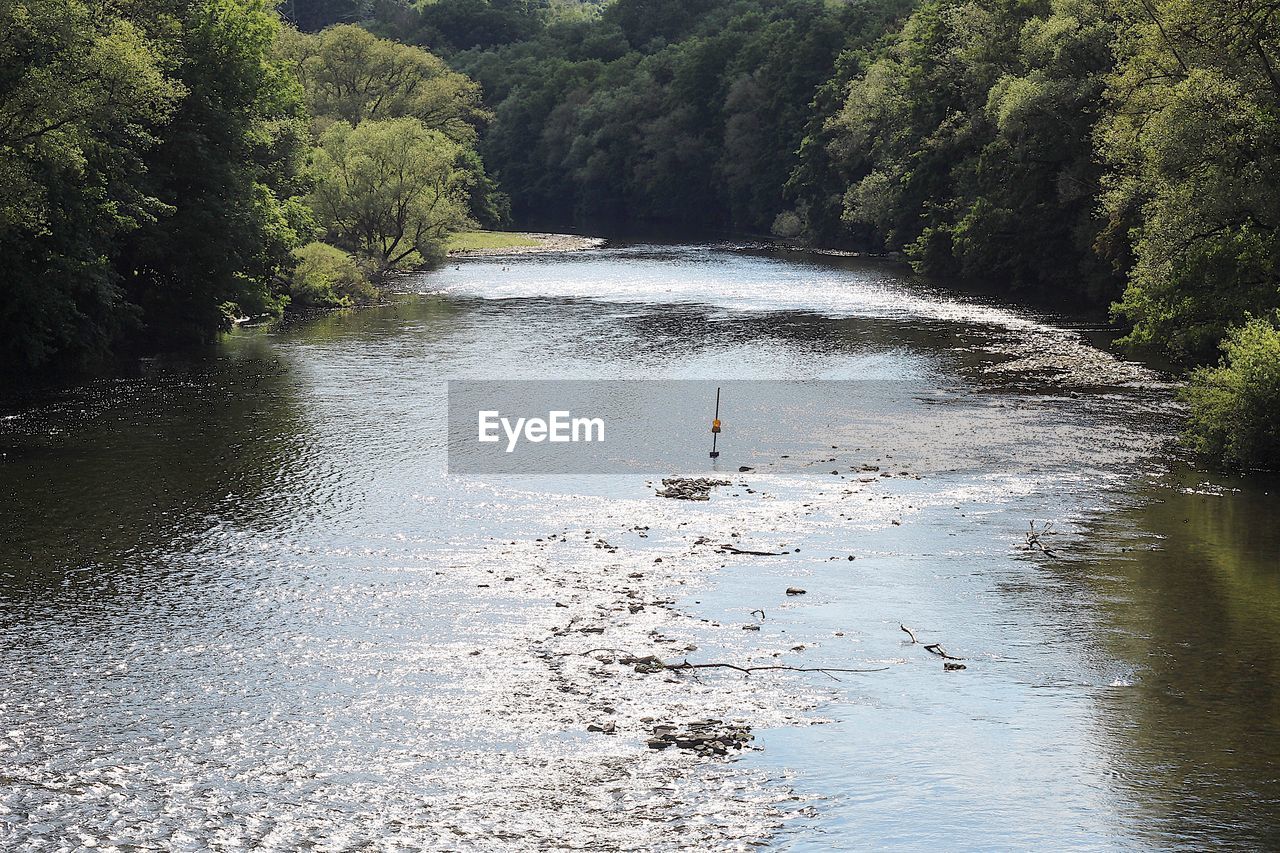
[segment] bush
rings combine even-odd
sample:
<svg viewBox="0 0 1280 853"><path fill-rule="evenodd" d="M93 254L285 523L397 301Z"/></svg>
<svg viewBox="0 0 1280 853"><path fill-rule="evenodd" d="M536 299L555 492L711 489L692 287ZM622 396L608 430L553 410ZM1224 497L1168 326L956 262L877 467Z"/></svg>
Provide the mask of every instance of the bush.
<svg viewBox="0 0 1280 853"><path fill-rule="evenodd" d="M778 214L775 219L771 229L774 236L785 239L792 239L798 237L806 231L806 223L799 213L795 211L789 210Z"/></svg>
<svg viewBox="0 0 1280 853"><path fill-rule="evenodd" d="M1191 406L1189 437L1196 449L1225 463L1280 470L1280 328L1268 320L1252 318L1242 326L1232 329L1222 346L1224 356L1219 367L1195 370L1184 395ZM1275 320L1280 323L1280 311Z"/></svg>
<svg viewBox="0 0 1280 853"><path fill-rule="evenodd" d="M290 298L292 304L307 307L346 307L370 301L377 295L365 272L351 255L335 247L319 242L314 242L293 251L297 264L289 279Z"/></svg>

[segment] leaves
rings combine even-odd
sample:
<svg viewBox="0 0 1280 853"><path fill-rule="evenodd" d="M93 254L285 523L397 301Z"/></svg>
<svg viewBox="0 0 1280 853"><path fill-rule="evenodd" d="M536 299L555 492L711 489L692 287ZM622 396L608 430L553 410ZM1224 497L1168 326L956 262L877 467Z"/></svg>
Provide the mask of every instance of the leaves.
<svg viewBox="0 0 1280 853"><path fill-rule="evenodd" d="M317 183L310 199L319 219L326 224L333 241L376 261L379 272L402 266L410 266L440 255L447 235L464 225L466 189L462 174L454 169L461 148L439 131L427 129L417 118L404 117L382 121L366 120L353 127L337 121L322 135L311 167Z"/></svg>
<svg viewBox="0 0 1280 853"><path fill-rule="evenodd" d="M1280 173L1280 87L1272 83L1280 57L1280 7L1255 0L1194 3L1149 0L1124 5L1120 63L1108 82L1108 114L1098 131L1099 148L1113 169L1104 203L1115 228L1130 231L1135 259L1124 296L1115 311L1134 326L1126 342L1192 363L1209 360L1229 327L1243 322L1248 313L1268 312L1280 305L1280 198L1274 177Z"/></svg>

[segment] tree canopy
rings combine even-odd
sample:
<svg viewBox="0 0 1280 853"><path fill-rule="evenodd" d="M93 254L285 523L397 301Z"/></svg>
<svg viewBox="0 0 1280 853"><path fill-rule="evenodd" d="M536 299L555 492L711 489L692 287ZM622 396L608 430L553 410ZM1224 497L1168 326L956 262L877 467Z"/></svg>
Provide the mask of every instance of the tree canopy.
<svg viewBox="0 0 1280 853"><path fill-rule="evenodd" d="M335 244L373 260L380 271L423 261L439 254L446 237L465 223L465 189L462 175L454 167L460 148L439 131L429 129L411 116L381 120L364 120L353 128L344 122L333 123L321 137L312 168L317 181L311 197L316 214L327 224L328 235Z"/></svg>
<svg viewBox="0 0 1280 853"><path fill-rule="evenodd" d="M284 26L269 0L151 0L102 7L73 0L0 0L0 251L6 260L0 282L0 373L13 378L91 368L132 347L172 346L208 339L238 317L278 314L288 301L296 247L328 233L348 248L373 254L371 266L436 256L445 232L463 223L469 206L489 222L505 216L505 203L473 147L485 118L477 86L423 49L376 38L364 29L345 25L311 37ZM412 193L389 182L363 200L389 204L381 219L403 220L399 243L357 240L310 203L331 198L326 152L311 158L322 132L338 123L372 160L388 152L374 143L390 132L413 142L410 173L427 182ZM426 191L436 194L428 224L421 210Z"/></svg>
<svg viewBox="0 0 1280 853"><path fill-rule="evenodd" d="M154 345L206 339L236 316L276 314L290 299L342 305L367 293L351 271L382 271L439 257L447 232L471 223L637 220L774 233L788 239L898 251L929 275L1112 307L1126 345L1193 366L1221 364L1196 373L1202 439L1211 421L1280 418L1257 388L1256 353L1269 353L1280 287L1280 6L1264 0L867 0L429 0L288 0L279 14L269 0L147 0L101 7L75 0L0 0L0 246L7 272L0 284L0 371L80 369L138 342ZM1204 439L1203 447L1264 445Z"/></svg>

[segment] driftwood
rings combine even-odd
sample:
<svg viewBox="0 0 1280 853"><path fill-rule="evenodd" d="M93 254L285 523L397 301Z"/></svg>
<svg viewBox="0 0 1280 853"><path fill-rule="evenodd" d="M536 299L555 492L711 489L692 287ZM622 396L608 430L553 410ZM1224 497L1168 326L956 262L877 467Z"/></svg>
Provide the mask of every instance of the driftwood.
<svg viewBox="0 0 1280 853"><path fill-rule="evenodd" d="M597 652L624 653L625 657L617 656L617 663L634 667L638 672L681 671L704 669L730 669L748 676L755 672L768 671L785 671L805 673L822 673L834 679L833 673L869 673L887 671L890 667L870 668L801 667L782 665L743 666L725 662L693 663L687 660L674 664L663 661L655 655L637 656L624 650L608 648L593 648L577 654L584 656Z"/></svg>
<svg viewBox="0 0 1280 853"><path fill-rule="evenodd" d="M809 668L780 665L750 666L745 667L729 663L708 663L694 664L686 660L679 664L663 664L664 668L671 671L717 668L724 668L734 670L749 676L754 672L765 671L785 671L805 673L822 673L838 681L832 673L867 673L887 671L889 667L858 669L854 668L815 667Z"/></svg>
<svg viewBox="0 0 1280 853"><path fill-rule="evenodd" d="M1030 529L1026 535L1026 546L1028 550L1038 550L1050 558L1057 558L1056 553L1044 543L1043 537L1054 533L1053 529L1054 523L1050 521L1045 522L1042 527L1038 528L1033 520L1029 522Z"/></svg>
<svg viewBox="0 0 1280 853"><path fill-rule="evenodd" d="M900 623L900 629L909 635L913 644L920 644L929 652L949 661L959 661L964 659L949 655L939 643L925 644L921 643L911 629Z"/></svg>
<svg viewBox="0 0 1280 853"><path fill-rule="evenodd" d="M717 547L722 551L738 555L757 556L783 556L788 552L769 552L745 549L741 549L728 544L723 544Z"/></svg>
<svg viewBox="0 0 1280 853"><path fill-rule="evenodd" d="M949 655L940 645L941 644L934 644L926 645L924 648L928 651L943 658L943 659L951 661L959 661L964 659Z"/></svg>

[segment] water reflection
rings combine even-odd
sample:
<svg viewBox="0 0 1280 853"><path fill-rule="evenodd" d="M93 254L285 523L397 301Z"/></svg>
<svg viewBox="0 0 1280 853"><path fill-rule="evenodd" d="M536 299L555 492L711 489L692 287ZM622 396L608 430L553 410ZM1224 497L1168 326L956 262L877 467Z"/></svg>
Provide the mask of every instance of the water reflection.
<svg viewBox="0 0 1280 853"><path fill-rule="evenodd" d="M0 540L5 543L3 562L10 580L5 590L21 589L41 597L64 585L95 584L103 591L124 580L115 569L135 565L157 550L188 551L216 534L225 517L233 516L240 525L270 529L280 523L287 509L271 500L301 475L308 435L284 364L261 335L246 335L241 346L223 350L210 360L158 360L145 365L139 376L97 382L59 394L54 400L13 415L4 422L5 464L0 467ZM317 506L293 508L307 513Z"/></svg>
<svg viewBox="0 0 1280 853"><path fill-rule="evenodd" d="M1118 657L1133 663L1133 675L1099 701L1118 783L1131 792L1135 822L1153 842L1178 837L1195 846L1227 845L1260 850L1280 845L1280 831L1274 819L1280 802L1280 528L1276 523L1280 484L1258 480L1240 481L1181 468L1167 479L1135 497L1132 507L1096 523L1090 534L1100 540L1097 558L1086 567L1104 596L1108 643Z"/></svg>

